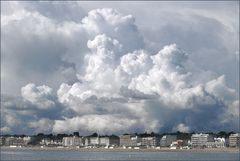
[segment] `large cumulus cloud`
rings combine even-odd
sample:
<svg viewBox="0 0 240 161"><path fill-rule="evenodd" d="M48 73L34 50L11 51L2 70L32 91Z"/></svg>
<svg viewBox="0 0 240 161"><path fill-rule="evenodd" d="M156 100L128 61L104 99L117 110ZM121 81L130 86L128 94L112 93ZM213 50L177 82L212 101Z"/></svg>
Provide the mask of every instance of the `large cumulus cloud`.
<svg viewBox="0 0 240 161"><path fill-rule="evenodd" d="M238 130L239 108L238 88L232 87L227 70L220 72L209 65L205 66L201 63L196 63L197 58L209 57L203 52L210 53L204 49L204 44L191 44L190 40L176 34L177 39L170 39L168 34L174 34L176 24L182 24L183 19L176 16L172 16L177 23L164 19L167 29L160 25L158 33L162 33L159 38L145 36L147 32L141 33L137 25L133 15L125 15L115 9L109 8L95 9L85 13L79 3L71 3L64 5L59 2L39 2L33 3L23 2L3 2L3 9L1 17L2 37L2 61L3 65L2 82L4 86L1 102L1 132L26 133L49 132L57 133L79 131L83 134L95 132L103 134L152 131L156 132L178 130L183 132L200 131ZM194 15L196 24L200 24L212 30L212 26L220 26L219 31L225 30L218 21L198 16ZM218 39L217 33L213 33L213 37L217 38L217 44L223 44L222 39ZM218 45L207 43L211 49L219 50ZM16 77L20 78L16 84L8 81ZM63 15L57 11L60 8L69 12ZM194 26L190 33L195 33L199 30ZM216 57L210 56L211 61L218 62ZM180 42L180 38L189 45ZM222 61L223 53L219 54ZM5 92L12 87L11 92ZM203 56L198 56L201 51ZM198 39L202 35L196 35Z"/></svg>
<svg viewBox="0 0 240 161"><path fill-rule="evenodd" d="M94 62L90 59L86 59L88 65L84 75L79 77L80 81L72 85L62 84L58 92L58 97L61 102L78 113L82 119L86 119L87 114L97 114L101 116L109 113L113 116L120 112L121 119L134 118L138 124L133 129L142 128L147 131L159 131L161 127L184 131L204 129L203 125L210 121L212 122L209 126L209 130L216 130L222 127L221 122L227 117L223 114L228 113L233 102L238 100L238 94L236 90L227 87L224 76L219 76L213 79L201 80L196 79L197 72L190 71L188 64L191 64L188 59L188 54L183 51L174 44L165 47L156 54L151 56L147 55L144 51L135 51L133 55L130 53L122 56L118 65L114 61L114 53L118 52L113 50L120 44L116 43L110 45L99 40L100 37L105 40L112 40L104 35L98 35L94 40L88 42L93 43L89 47L95 46L96 50L89 57L94 56ZM209 76L209 73L199 69L196 71L201 71L202 76ZM111 117L112 121L116 123L119 119L119 115L116 117ZM56 124L59 130L59 125L64 123L56 121ZM120 106L113 102L122 102ZM85 125L89 126L90 123L86 121ZM69 122L68 117L64 121ZM200 119L203 123L197 123ZM141 70L142 65L146 67ZM216 75L212 73L212 78ZM238 117L234 117L236 122ZM79 119L78 115L75 119ZM79 130L83 129L79 126Z"/></svg>

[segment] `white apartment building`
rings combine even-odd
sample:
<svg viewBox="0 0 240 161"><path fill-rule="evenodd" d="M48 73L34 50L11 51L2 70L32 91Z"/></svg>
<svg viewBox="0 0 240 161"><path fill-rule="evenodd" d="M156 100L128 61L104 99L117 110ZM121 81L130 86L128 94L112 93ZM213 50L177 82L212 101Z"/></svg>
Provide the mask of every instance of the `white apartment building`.
<svg viewBox="0 0 240 161"><path fill-rule="evenodd" d="M200 146L200 147L204 146L208 146L207 143L210 142L214 142L214 139L212 135L208 134L204 134L200 133L201 134L193 134L191 137L191 143L193 147L197 147Z"/></svg>
<svg viewBox="0 0 240 161"><path fill-rule="evenodd" d="M90 145L97 146L95 145L99 145L99 137L90 137Z"/></svg>
<svg viewBox="0 0 240 161"><path fill-rule="evenodd" d="M237 134L231 134L229 137L229 146L232 147L240 147L240 133L235 133Z"/></svg>
<svg viewBox="0 0 240 161"><path fill-rule="evenodd" d="M120 141L119 137L115 136L102 136L100 137L99 138L99 145L102 146L119 146L119 141Z"/></svg>
<svg viewBox="0 0 240 161"><path fill-rule="evenodd" d="M141 140L141 145L146 146L159 146L160 138L156 136L145 136L147 137L142 137Z"/></svg>
<svg viewBox="0 0 240 161"><path fill-rule="evenodd" d="M72 137L63 137L62 143L63 141L63 146L83 146L82 139L83 138L79 137L74 136Z"/></svg>
<svg viewBox="0 0 240 161"><path fill-rule="evenodd" d="M100 137L99 140L99 145L104 146L109 146L109 137Z"/></svg>
<svg viewBox="0 0 240 161"><path fill-rule="evenodd" d="M136 135L126 134L122 135L120 137L120 146L129 147L140 146L141 144L141 137Z"/></svg>

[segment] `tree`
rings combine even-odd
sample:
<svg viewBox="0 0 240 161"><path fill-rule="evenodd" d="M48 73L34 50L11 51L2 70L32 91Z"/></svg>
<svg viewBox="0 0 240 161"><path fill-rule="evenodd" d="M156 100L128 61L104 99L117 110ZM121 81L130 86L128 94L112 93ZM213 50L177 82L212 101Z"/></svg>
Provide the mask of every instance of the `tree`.
<svg viewBox="0 0 240 161"><path fill-rule="evenodd" d="M39 137L43 137L45 135L42 133L38 133L37 136Z"/></svg>
<svg viewBox="0 0 240 161"><path fill-rule="evenodd" d="M224 138L228 137L228 133L224 131L220 131L217 135L219 137L224 137Z"/></svg>
<svg viewBox="0 0 240 161"><path fill-rule="evenodd" d="M96 133L94 133L90 136L94 137L98 137L98 134Z"/></svg>
<svg viewBox="0 0 240 161"><path fill-rule="evenodd" d="M79 132L74 132L73 135L79 137Z"/></svg>

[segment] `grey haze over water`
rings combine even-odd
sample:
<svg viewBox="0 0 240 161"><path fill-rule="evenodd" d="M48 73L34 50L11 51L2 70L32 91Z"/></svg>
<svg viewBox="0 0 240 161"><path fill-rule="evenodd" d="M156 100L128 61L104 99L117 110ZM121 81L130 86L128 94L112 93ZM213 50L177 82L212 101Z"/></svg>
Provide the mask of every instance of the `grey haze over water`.
<svg viewBox="0 0 240 161"><path fill-rule="evenodd" d="M120 134L128 132L164 132L177 130L182 132L199 131L239 131L239 1L228 2L85 2L1 2L1 134L32 134L41 132L48 133L70 133L74 131L80 131L81 136L96 132L103 134Z"/></svg>

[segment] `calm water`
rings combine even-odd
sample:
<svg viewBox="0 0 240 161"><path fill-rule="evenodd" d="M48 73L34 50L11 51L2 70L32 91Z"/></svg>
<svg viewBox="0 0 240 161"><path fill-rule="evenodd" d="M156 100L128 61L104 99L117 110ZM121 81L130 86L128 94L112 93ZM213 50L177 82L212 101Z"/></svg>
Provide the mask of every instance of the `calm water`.
<svg viewBox="0 0 240 161"><path fill-rule="evenodd" d="M85 152L73 151L51 150L47 151L43 150L13 149L8 150L4 149L1 149L1 161L12 160L10 161L15 161L19 160L24 161L32 160L51 161L63 160L65 161L78 160L85 161L89 160L94 161L104 161L102 160L111 161L128 161L132 160L137 161L190 161L239 161L239 154L235 153L208 153L186 152Z"/></svg>

